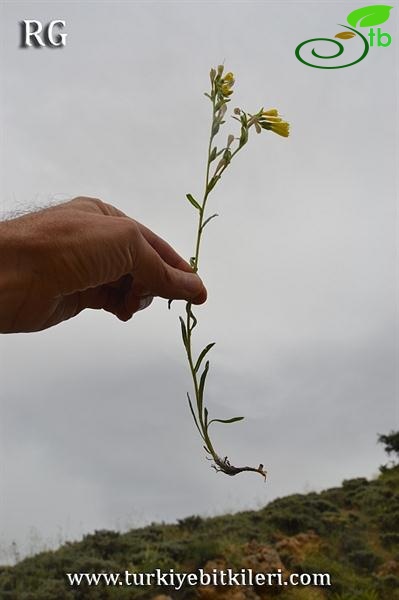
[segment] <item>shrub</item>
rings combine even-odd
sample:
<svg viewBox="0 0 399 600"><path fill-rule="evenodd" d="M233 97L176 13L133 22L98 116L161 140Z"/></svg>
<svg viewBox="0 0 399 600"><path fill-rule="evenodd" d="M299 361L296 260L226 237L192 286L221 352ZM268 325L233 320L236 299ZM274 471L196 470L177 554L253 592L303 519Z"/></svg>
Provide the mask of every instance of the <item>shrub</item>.
<svg viewBox="0 0 399 600"><path fill-rule="evenodd" d="M355 592L336 594L333 595L332 600L381 600L377 594L375 590L371 589L369 590L363 590Z"/></svg>
<svg viewBox="0 0 399 600"><path fill-rule="evenodd" d="M185 539L168 542L162 545L159 549L159 551L162 555L167 556L177 562L183 562L186 557L187 557L189 544L189 540L183 540Z"/></svg>
<svg viewBox="0 0 399 600"><path fill-rule="evenodd" d="M345 491L349 491L357 490L360 488L364 488L368 486L369 482L366 478L360 477L359 478L355 478L347 480L342 481L342 487Z"/></svg>
<svg viewBox="0 0 399 600"><path fill-rule="evenodd" d="M387 548L391 548L394 546L399 545L399 533L393 532L388 532L390 533L385 533L380 535L381 542L383 546Z"/></svg>
<svg viewBox="0 0 399 600"><path fill-rule="evenodd" d="M100 557L105 560L109 558L117 552L123 551L125 546L122 542L122 537L119 532L104 530L98 530L91 534L85 535L82 541L82 547L89 553Z"/></svg>
<svg viewBox="0 0 399 600"><path fill-rule="evenodd" d="M220 542L216 539L209 538L205 539L200 538L192 541L187 548L187 553L186 557L189 562L193 564L195 569L203 567L207 561L220 557L222 548Z"/></svg>
<svg viewBox="0 0 399 600"><path fill-rule="evenodd" d="M370 572L374 570L379 563L380 565L381 559L370 550L365 549L361 549L350 552L347 557L350 562L356 567L362 570Z"/></svg>
<svg viewBox="0 0 399 600"><path fill-rule="evenodd" d="M399 509L397 509L392 512L387 511L380 515L378 520L381 528L384 532L399 531Z"/></svg>
<svg viewBox="0 0 399 600"><path fill-rule="evenodd" d="M337 506L331 502L320 498L314 498L316 499L310 501L310 508L317 511L322 513L327 512L337 512L338 510Z"/></svg>
<svg viewBox="0 0 399 600"><path fill-rule="evenodd" d="M195 531L200 528L203 523L203 519L199 516L195 515L196 516L190 516L183 519L178 519L178 524L179 528L188 530L189 531Z"/></svg>
<svg viewBox="0 0 399 600"><path fill-rule="evenodd" d="M318 532L322 529L322 523L315 518L304 512L297 512L286 510L281 510L279 511L275 511L269 516L272 524L286 534L291 535L295 535L301 532L305 532L311 530Z"/></svg>

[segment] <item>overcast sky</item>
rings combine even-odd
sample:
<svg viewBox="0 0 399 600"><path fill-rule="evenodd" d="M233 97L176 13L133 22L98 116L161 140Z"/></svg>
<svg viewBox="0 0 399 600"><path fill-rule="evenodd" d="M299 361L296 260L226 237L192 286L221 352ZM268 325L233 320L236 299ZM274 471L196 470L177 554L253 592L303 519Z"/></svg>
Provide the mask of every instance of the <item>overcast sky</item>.
<svg viewBox="0 0 399 600"><path fill-rule="evenodd" d="M209 411L214 417L247 416L242 423L213 428L216 448L238 465L264 463L270 475L267 484L251 473L232 478L214 473L206 459L184 397L191 386L177 322L185 306L177 301L170 312L162 299L125 325L107 313L88 311L71 321L41 333L0 336L1 454L1 494L0 529L3 562L13 539L25 553L43 543L53 544L101 528L126 528L157 520L171 521L195 513L206 515L262 506L277 496L339 485L343 478L374 475L385 458L376 436L398 426L395 408L395 216L396 88L397 4L382 29L391 33L394 43L388 48L372 47L366 59L351 68L328 70L308 68L294 57L297 44L312 37L333 37L357 2L1 2L1 210L5 212L85 195L103 198L149 226L188 258L193 250L196 217L184 193L201 194L209 123L208 78L209 68L223 61L237 78L233 104L254 112L261 106L278 108L293 125L289 140L264 132L249 143L211 197L212 211L221 215L206 230L200 271L209 293L207 305L198 309L197 349L215 340L207 396ZM67 45L61 49L19 49L19 20L26 19L66 19ZM358 39L346 41L348 54L355 52ZM234 131L234 121L227 122L224 136Z"/></svg>

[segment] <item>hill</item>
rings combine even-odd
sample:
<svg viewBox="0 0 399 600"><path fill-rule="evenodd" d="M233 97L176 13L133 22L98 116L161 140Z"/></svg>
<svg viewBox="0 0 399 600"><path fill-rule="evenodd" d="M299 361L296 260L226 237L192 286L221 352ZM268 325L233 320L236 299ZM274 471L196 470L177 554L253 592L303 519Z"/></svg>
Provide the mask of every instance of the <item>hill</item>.
<svg viewBox="0 0 399 600"><path fill-rule="evenodd" d="M297 494L275 500L260 510L242 512L210 518L193 516L180 520L175 524L154 524L122 534L111 531L98 531L84 537L82 541L67 543L56 551L42 552L15 565L0 568L0 600L61 600L152 599L163 600L170 598L208 600L265 600L269 598L300 600L399 600L399 466L381 467L379 476L373 480L358 478L344 481L341 486L318 493ZM190 586L186 580L179 592L169 586L145 587L118 585L70 585L64 573L120 573L129 572L150 573L158 569L170 573L170 568L179 573L195 572L203 567L204 572L230 568L237 572L244 568L257 573L275 572L286 578L292 573L329 573L332 586L273 586L250 584L243 586Z"/></svg>

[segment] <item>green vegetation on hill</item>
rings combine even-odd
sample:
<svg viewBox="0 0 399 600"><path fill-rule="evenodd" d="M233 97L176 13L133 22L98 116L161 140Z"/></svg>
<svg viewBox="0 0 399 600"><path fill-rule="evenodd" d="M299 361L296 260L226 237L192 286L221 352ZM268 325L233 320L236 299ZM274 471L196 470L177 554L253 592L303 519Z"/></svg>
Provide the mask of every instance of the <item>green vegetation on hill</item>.
<svg viewBox="0 0 399 600"><path fill-rule="evenodd" d="M194 516L179 520L177 524L154 524L122 534L110 531L98 531L84 537L81 542L67 543L56 551L43 552L12 567L0 567L0 600L88 600L164 598L211 600L265 600L272 597L287 600L399 600L399 464L380 467L380 477L370 481L362 477L344 481L341 487L331 488L320 493L296 494L275 500L259 511L249 511L209 518ZM200 568L210 571L214 568L239 570L244 568L263 573L282 569L283 573L331 573L331 587L215 587L194 588L186 586L177 592L165 586L161 588L112 586L69 586L65 572L121 573L125 571L147 573L159 569L166 571L172 568L178 572L193 572ZM397 446L391 452L398 452L398 434L380 437L388 452L390 441Z"/></svg>

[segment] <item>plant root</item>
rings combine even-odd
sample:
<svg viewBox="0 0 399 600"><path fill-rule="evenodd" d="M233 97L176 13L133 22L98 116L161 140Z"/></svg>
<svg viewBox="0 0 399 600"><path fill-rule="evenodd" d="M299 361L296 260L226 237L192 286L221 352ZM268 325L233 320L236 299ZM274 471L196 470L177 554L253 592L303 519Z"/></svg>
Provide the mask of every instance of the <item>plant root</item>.
<svg viewBox="0 0 399 600"><path fill-rule="evenodd" d="M215 464L212 465L216 472L222 472L230 476L234 476L242 472L247 471L259 473L263 476L266 482L267 472L264 468L263 464L259 464L259 467L257 468L247 466L241 467L236 467L231 464L227 456L222 459L219 456L215 455L213 457Z"/></svg>

